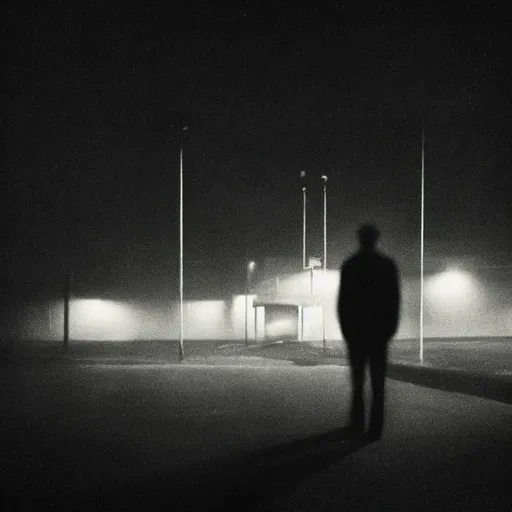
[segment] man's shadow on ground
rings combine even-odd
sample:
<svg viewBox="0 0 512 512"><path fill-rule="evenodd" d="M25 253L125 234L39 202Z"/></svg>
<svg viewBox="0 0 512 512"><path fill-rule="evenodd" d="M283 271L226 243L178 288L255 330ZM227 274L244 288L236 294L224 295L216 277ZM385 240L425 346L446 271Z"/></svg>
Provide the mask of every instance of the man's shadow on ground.
<svg viewBox="0 0 512 512"><path fill-rule="evenodd" d="M256 510L283 493L289 492L298 487L302 481L311 476L317 474L367 445L369 441L363 436L354 436L348 428L340 428L332 431L289 442L254 452L245 457L238 467L238 475L227 488L227 492L222 496L217 496L217 502L211 506L209 510Z"/></svg>
<svg viewBox="0 0 512 512"><path fill-rule="evenodd" d="M54 496L53 510L59 509L73 510L78 503L80 510L120 510L225 511L236 510L253 511L260 510L279 495L293 491L303 480L324 470L365 446L368 442L365 437L351 435L348 427L335 430L244 454L234 460L213 462L188 474L163 473L121 486L113 486L103 482L95 489L85 492Z"/></svg>

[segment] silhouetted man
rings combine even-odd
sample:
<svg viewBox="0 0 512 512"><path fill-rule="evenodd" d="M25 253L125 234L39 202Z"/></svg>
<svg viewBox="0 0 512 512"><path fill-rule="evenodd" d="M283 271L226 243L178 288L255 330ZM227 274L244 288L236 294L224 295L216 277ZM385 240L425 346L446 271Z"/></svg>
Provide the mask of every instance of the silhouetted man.
<svg viewBox="0 0 512 512"><path fill-rule="evenodd" d="M343 263L341 270L341 279L338 303L338 313L342 332L347 345L351 368L352 386L351 429L356 433L364 432L365 420L364 401L363 397L365 364L369 360L373 396L369 434L372 439L380 439L382 433L384 416L384 389L387 360L387 352L389 341L395 334L398 324L400 295L397 268L393 261L375 249L380 233L374 225L365 224L358 231L360 247L356 253Z"/></svg>

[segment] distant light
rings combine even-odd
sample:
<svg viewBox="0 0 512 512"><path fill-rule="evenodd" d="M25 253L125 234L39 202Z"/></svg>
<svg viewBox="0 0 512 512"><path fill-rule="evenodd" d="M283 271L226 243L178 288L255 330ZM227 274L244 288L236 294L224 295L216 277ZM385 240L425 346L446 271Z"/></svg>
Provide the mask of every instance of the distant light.
<svg viewBox="0 0 512 512"><path fill-rule="evenodd" d="M322 175L321 179L325 181L323 182L327 182L328 178L327 175Z"/></svg>
<svg viewBox="0 0 512 512"><path fill-rule="evenodd" d="M425 292L428 299L432 302L441 306L449 306L453 308L466 306L474 301L477 289L474 279L470 273L457 269L450 269L426 279Z"/></svg>
<svg viewBox="0 0 512 512"><path fill-rule="evenodd" d="M254 333L254 320L255 322L253 305L257 295L252 294L244 295L233 295L232 299L231 320L233 329L236 336L243 336L245 329L245 322L247 317L249 332ZM246 311L246 299L248 307Z"/></svg>
<svg viewBox="0 0 512 512"><path fill-rule="evenodd" d="M462 294L470 288L471 284L470 276L466 273L455 269L451 269L441 273L437 279L437 286L439 286L444 294L449 295Z"/></svg>
<svg viewBox="0 0 512 512"><path fill-rule="evenodd" d="M273 338L281 336L288 336L297 332L297 319L293 318L282 318L271 321L266 324L266 332L267 336Z"/></svg>
<svg viewBox="0 0 512 512"><path fill-rule="evenodd" d="M248 264L248 269L249 271L253 271L255 269L256 265L256 263L254 261L250 261Z"/></svg>
<svg viewBox="0 0 512 512"><path fill-rule="evenodd" d="M72 301L72 308L74 309L74 313L80 315L80 317L96 322L104 318L111 316L111 302L100 299L76 299Z"/></svg>
<svg viewBox="0 0 512 512"><path fill-rule="evenodd" d="M245 305L246 295L244 294L242 295L234 295L232 301L232 311L235 316L239 316L242 321L244 319L245 311ZM253 294L247 295L249 302L249 307L252 308L252 305L256 297L257 296Z"/></svg>
<svg viewBox="0 0 512 512"><path fill-rule="evenodd" d="M95 298L93 299L73 299L71 302L71 330L74 337L81 339L93 339L97 340L106 339L126 339L132 336L134 332L134 314L131 308L127 304Z"/></svg>
<svg viewBox="0 0 512 512"><path fill-rule="evenodd" d="M214 324L223 323L225 306L226 306L225 302L221 300L203 300L199 301L188 301L186 304L186 317L188 323L199 324Z"/></svg>

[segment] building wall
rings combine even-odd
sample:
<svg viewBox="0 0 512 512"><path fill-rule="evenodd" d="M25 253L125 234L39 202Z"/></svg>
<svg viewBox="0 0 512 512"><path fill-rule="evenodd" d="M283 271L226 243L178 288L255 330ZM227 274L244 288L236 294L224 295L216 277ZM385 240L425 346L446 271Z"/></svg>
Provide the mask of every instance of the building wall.
<svg viewBox="0 0 512 512"><path fill-rule="evenodd" d="M428 273L425 278L424 331L425 337L512 336L512 273L497 269L463 270L459 269ZM417 338L419 334L420 294L420 281L418 276L401 276L401 310L399 327L396 338L401 339ZM342 340L337 315L336 307L340 275L338 270L328 270L324 276L320 270L317 275L314 290L325 309L325 335L328 340ZM280 278L277 295L300 298L308 294L311 289L309 272L302 272ZM305 339L313 341L322 339L322 329L321 312L305 309Z"/></svg>
<svg viewBox="0 0 512 512"><path fill-rule="evenodd" d="M447 270L427 275L425 281L425 337L512 336L512 272L499 269ZM74 299L71 304L70 325L70 337L77 340L124 340L177 339L179 335L179 307L177 302L119 301L91 299ZM237 295L231 300L186 301L184 311L185 339L221 339L242 340L245 336L245 295ZM61 340L63 330L63 302L13 303L1 312L0 336L4 339ZM337 317L336 304L339 282L339 271L329 270L324 276L320 271L316 276L315 287L320 303L324 305L326 339L338 342L342 339ZM417 338L419 333L420 285L418 276L402 276L402 296L401 316L397 339ZM309 296L311 288L310 274L306 271L279 278L277 296L302 298ZM304 308L304 338L309 341L322 342L322 319L321 308ZM256 295L250 295L247 319L249 339L254 341L255 321L253 303ZM264 311L259 307L258 322L259 340L263 337ZM260 293L256 284L253 291Z"/></svg>
<svg viewBox="0 0 512 512"><path fill-rule="evenodd" d="M104 340L121 341L161 339L179 339L179 304L175 302L165 304L146 301L118 301L95 299L72 299L70 306L70 320L69 331L70 339L88 341L100 341ZM47 340L61 340L63 336L64 314L62 301L45 301L47 302L21 303L13 305L2 312L1 339ZM228 317L230 304L223 300L212 301L187 301L184 305L184 337L188 339L229 339L234 337Z"/></svg>

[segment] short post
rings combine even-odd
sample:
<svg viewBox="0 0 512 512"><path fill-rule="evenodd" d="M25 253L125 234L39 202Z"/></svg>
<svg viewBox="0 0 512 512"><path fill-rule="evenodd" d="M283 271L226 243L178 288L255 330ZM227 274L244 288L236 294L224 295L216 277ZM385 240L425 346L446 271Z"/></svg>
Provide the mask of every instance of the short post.
<svg viewBox="0 0 512 512"><path fill-rule="evenodd" d="M250 290L251 286L251 275L256 265L254 261L249 261L247 264L246 282L245 299L245 342L246 348L248 345L248 312L249 306L248 306Z"/></svg>
<svg viewBox="0 0 512 512"><path fill-rule="evenodd" d="M64 322L63 345L63 349L66 354L68 352L69 338L69 326L70 306L71 284L71 273L67 273L65 281L64 300Z"/></svg>
<svg viewBox="0 0 512 512"><path fill-rule="evenodd" d="M323 303L322 305L322 328L323 348L323 353L324 357L326 353L326 345L325 326L325 308Z"/></svg>
<svg viewBox="0 0 512 512"><path fill-rule="evenodd" d="M246 284L245 303L245 324L244 322L245 328L245 346L248 347L248 287Z"/></svg>
<svg viewBox="0 0 512 512"><path fill-rule="evenodd" d="M254 338L256 345L258 340L257 333L257 322L258 318L257 311L257 306L255 306L254 309Z"/></svg>
<svg viewBox="0 0 512 512"><path fill-rule="evenodd" d="M304 341L304 319L303 306L299 304L298 309L298 323L299 337L299 341L302 342Z"/></svg>

